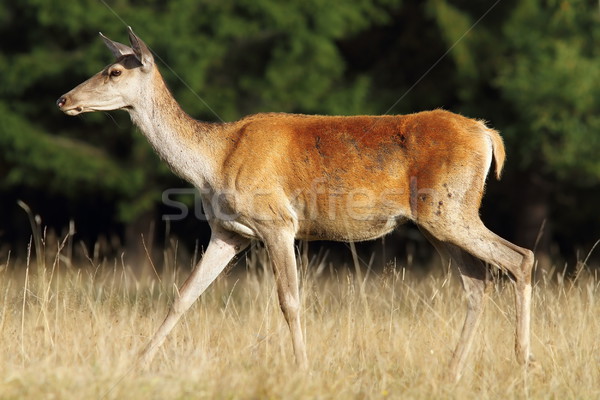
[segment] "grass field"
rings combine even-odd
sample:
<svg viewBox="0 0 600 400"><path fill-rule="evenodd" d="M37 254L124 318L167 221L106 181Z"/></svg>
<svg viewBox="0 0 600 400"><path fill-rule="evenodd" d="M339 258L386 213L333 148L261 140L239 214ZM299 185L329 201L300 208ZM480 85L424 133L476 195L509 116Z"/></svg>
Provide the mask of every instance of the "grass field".
<svg viewBox="0 0 600 400"><path fill-rule="evenodd" d="M192 308L169 337L148 371L139 370L134 362L137 353L162 320L186 273L169 262L160 274L151 273L138 277L120 263L82 262L74 267L62 255L44 261L7 261L0 273L0 399L263 399L510 398L600 398L600 279L584 267L575 281L564 282L555 272L537 283L534 293L532 349L541 367L527 373L516 363L513 351L514 308L512 286L500 279L493 291L463 379L455 384L446 379L445 369L458 338L466 305L457 279L440 271L424 277L399 266L357 277L356 271L343 269L331 273L324 260L311 259L302 274L303 317L311 367L309 373L298 372L294 366L288 329L280 313L271 272L262 268L266 261L261 251L247 253L247 270L236 270L218 279Z"/></svg>

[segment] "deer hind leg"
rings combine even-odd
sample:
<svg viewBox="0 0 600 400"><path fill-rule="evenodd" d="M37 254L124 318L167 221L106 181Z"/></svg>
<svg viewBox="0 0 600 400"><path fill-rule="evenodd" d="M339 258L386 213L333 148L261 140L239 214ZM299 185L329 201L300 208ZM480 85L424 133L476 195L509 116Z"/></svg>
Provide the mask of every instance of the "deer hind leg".
<svg viewBox="0 0 600 400"><path fill-rule="evenodd" d="M164 321L140 355L142 365L147 366L152 360L157 351L180 318L215 279L229 263L235 255L244 249L249 245L250 240L239 235L214 226L209 244L201 260L181 288L179 297L175 300Z"/></svg>
<svg viewBox="0 0 600 400"><path fill-rule="evenodd" d="M460 338L450 363L450 371L456 382L460 379L467 357L470 352L475 335L479 326L485 305L488 290L491 288L491 276L487 267L479 260L455 246L449 245L451 248L452 259L455 263L460 275L463 287L466 293L467 301L467 311Z"/></svg>
<svg viewBox="0 0 600 400"><path fill-rule="evenodd" d="M531 284L531 277L533 266L533 253L529 250L517 246L496 235L485 227L477 215L472 218L452 221L438 221L427 229L439 240L451 243L485 263L496 266L510 273L515 282L516 322L516 335L515 348L517 359L521 364L526 364L531 360L530 349L530 332L531 298L532 289Z"/></svg>
<svg viewBox="0 0 600 400"><path fill-rule="evenodd" d="M467 310L460 337L450 362L449 369L451 375L455 381L459 380L461 376L483 313L487 296L487 292L491 287L491 277L488 269L481 261L462 250L457 246L439 241L430 234L422 229L423 234L434 246L440 254L445 265L451 260L452 267L459 272L462 284L466 294L467 300Z"/></svg>
<svg viewBox="0 0 600 400"><path fill-rule="evenodd" d="M306 350L301 323L300 314L300 308L301 304L299 292L299 286L296 261L294 249L294 235L287 232L270 232L264 241L269 257L271 261L277 286L277 290L280 306L290 330L296 362L303 369L307 368L308 362Z"/></svg>
<svg viewBox="0 0 600 400"><path fill-rule="evenodd" d="M532 284L531 280L534 264L534 255L530 250L519 247L499 237L497 238L508 247L522 256L522 261L517 269L516 273L522 273L518 279L515 275L515 272L510 271L515 278L515 299L517 324L515 350L517 358L521 363L526 365L535 360L530 350L530 333L531 329L530 325L531 317L532 289Z"/></svg>

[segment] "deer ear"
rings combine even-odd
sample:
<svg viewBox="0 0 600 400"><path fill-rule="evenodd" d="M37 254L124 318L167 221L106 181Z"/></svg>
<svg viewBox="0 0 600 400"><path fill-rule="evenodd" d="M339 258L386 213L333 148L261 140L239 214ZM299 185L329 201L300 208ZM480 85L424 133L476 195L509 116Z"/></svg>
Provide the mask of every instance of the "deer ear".
<svg viewBox="0 0 600 400"><path fill-rule="evenodd" d="M148 70L154 63L154 59L150 51L144 42L140 38L136 36L131 27L128 27L129 33L129 37L131 45L133 52L138 60L142 65L142 70Z"/></svg>
<svg viewBox="0 0 600 400"><path fill-rule="evenodd" d="M116 58L119 58L125 55L134 54L134 52L132 48L123 44L116 42L111 40L105 36L100 32L99 33L106 45Z"/></svg>

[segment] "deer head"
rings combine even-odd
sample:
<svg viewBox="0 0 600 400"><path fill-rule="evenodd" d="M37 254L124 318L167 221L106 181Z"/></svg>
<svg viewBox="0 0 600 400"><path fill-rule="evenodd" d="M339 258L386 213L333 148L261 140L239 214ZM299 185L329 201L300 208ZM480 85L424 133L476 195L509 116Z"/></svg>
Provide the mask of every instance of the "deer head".
<svg viewBox="0 0 600 400"><path fill-rule="evenodd" d="M131 47L111 40L100 33L101 37L116 58L115 62L109 65L89 79L62 96L57 101L58 108L68 115L76 115L86 112L134 108L137 101L145 96L149 86L148 81L152 76L154 69L154 58L145 43L136 36L129 26L129 38Z"/></svg>

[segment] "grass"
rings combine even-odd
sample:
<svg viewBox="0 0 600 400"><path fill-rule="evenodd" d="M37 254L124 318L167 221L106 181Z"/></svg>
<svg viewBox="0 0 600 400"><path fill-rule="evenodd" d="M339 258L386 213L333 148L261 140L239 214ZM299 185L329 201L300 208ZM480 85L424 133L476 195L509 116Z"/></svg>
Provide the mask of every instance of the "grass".
<svg viewBox="0 0 600 400"><path fill-rule="evenodd" d="M599 278L583 267L574 282L562 280L559 273L537 282L534 294L532 349L542 368L527 372L517 365L513 352L514 307L512 286L499 279L491 296L463 378L457 385L446 379L445 372L461 328L465 305L462 290L456 279L440 271L425 277L398 266L357 279L357 272L340 269L329 273L326 259L312 258L302 274L303 319L311 367L309 373L298 372L294 366L288 329L279 310L272 274L263 268L266 263L263 252L255 249L247 255L247 268L219 278L183 318L162 347L149 371L138 370L134 362L137 353L162 321L182 279L181 268L166 262L162 272L136 275L119 261L110 266L94 260L77 264L63 254L67 246L61 246L56 255L18 262L6 261L0 276L0 399L314 399L477 398L600 398L600 323Z"/></svg>

